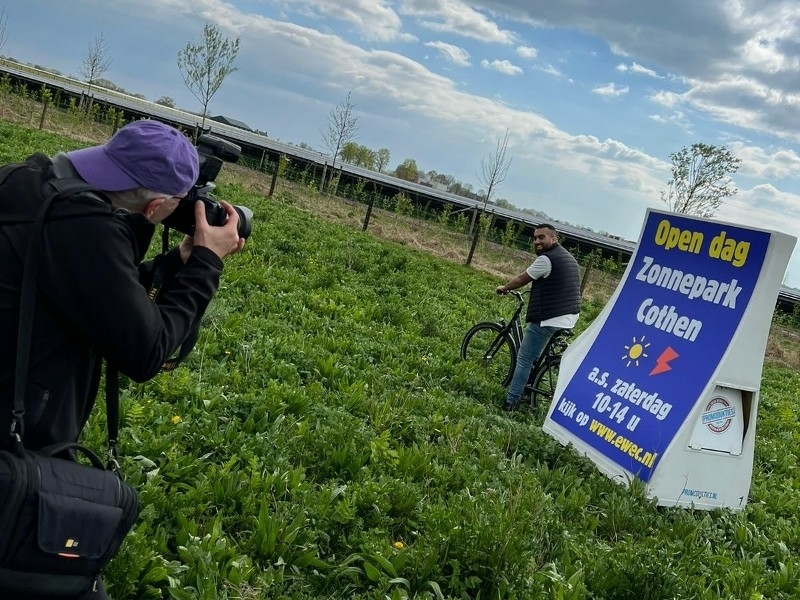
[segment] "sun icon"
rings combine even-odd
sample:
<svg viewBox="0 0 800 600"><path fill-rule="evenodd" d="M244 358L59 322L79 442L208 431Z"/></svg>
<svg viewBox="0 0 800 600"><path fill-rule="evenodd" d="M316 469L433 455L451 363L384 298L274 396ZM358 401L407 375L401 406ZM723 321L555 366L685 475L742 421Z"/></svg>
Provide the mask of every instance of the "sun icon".
<svg viewBox="0 0 800 600"><path fill-rule="evenodd" d="M627 360L626 367L629 367L632 363L638 367L640 358L647 358L646 348L650 346L650 343L645 343L645 336L642 336L638 342L635 336L632 339L632 344L629 346L625 345L626 353L620 358Z"/></svg>

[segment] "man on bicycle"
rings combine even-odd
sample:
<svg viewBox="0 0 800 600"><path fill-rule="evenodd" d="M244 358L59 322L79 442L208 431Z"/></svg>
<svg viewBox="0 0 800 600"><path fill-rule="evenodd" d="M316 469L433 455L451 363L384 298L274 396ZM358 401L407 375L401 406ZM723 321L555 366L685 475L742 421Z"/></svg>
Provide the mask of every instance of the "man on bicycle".
<svg viewBox="0 0 800 600"><path fill-rule="evenodd" d="M580 276L577 262L573 256L558 243L555 228L549 224L542 224L536 227L534 234L534 245L537 256L533 263L524 271L507 283L496 288L496 293L501 295L530 283L531 289L526 315L524 332L512 380L501 408L505 411L511 411L515 409L522 395L533 365L537 361L553 334L560 329L573 328L578 319L580 307Z"/></svg>

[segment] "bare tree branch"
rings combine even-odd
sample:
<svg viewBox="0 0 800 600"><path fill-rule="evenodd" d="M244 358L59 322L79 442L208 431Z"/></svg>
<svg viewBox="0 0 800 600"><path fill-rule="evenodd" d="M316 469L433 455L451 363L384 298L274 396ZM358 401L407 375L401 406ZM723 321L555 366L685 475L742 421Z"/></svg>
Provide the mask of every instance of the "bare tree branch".
<svg viewBox="0 0 800 600"><path fill-rule="evenodd" d="M84 54L79 72L88 84L88 93L90 93L93 86L109 69L112 61L108 54L108 46L104 38L103 32L101 33L88 48Z"/></svg>
<svg viewBox="0 0 800 600"><path fill-rule="evenodd" d="M509 130L507 127L503 139L498 139L495 152L481 160L481 171L478 175L479 182L485 189L483 209L485 211L487 205L496 189L502 184L506 177L511 163L511 158L506 157L509 135Z"/></svg>
<svg viewBox="0 0 800 600"><path fill-rule="evenodd" d="M240 43L240 38L231 39L223 37L217 25L205 24L203 31L203 39L198 43L189 42L178 54L178 66L186 86L202 105L202 115L201 130L204 127L208 106L212 97L217 93L226 77L238 69L234 64L238 54Z"/></svg>
<svg viewBox="0 0 800 600"><path fill-rule="evenodd" d="M348 91L346 98L330 111L328 116L327 129L321 132L324 145L331 153L333 159L331 167L331 179L333 177L336 160L345 144L351 141L355 138L358 128L358 115L354 114L355 104L352 102L351 91Z"/></svg>

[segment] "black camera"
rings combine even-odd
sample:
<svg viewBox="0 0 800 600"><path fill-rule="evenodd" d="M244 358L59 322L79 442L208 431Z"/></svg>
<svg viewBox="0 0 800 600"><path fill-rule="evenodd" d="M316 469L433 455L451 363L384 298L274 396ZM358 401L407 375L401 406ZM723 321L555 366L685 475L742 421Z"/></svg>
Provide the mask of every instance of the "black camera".
<svg viewBox="0 0 800 600"><path fill-rule="evenodd" d="M175 229L187 235L193 236L195 231L195 205L197 200L204 202L207 222L213 226L223 226L229 217L226 211L214 198L210 193L215 187L214 181L221 169L224 162L235 163L241 154L241 148L237 145L215 136L203 133L198 139L196 147L198 152L200 169L197 182L180 202L174 212L162 222L164 226ZM253 214L249 208L242 206L233 206L238 216L238 232L240 238L247 238L251 234Z"/></svg>

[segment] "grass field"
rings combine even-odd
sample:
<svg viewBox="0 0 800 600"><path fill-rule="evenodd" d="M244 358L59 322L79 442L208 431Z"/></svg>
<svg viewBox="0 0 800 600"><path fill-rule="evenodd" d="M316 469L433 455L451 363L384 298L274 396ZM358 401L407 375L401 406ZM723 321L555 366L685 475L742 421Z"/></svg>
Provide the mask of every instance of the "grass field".
<svg viewBox="0 0 800 600"><path fill-rule="evenodd" d="M504 390L458 360L458 342L471 323L509 313L511 302L492 293L503 272L466 267L426 249L425 232L404 231L387 216L381 231L398 228L387 240L346 223L351 207L287 186L270 201L257 191L263 182L226 167L219 195L255 211L255 228L244 252L227 260L222 287L205 318L201 338L184 365L143 385L123 385L121 451L128 480L140 491L144 512L106 578L115 600L158 598L382 599L386 598L555 599L787 599L800 597L800 530L797 450L800 433L795 405L800 379L791 367L792 340L775 337L774 345L784 344L782 361L772 359L764 369L753 482L748 506L740 513L660 508L644 497L641 484L622 488L598 473L590 462L545 436L528 414L504 415L496 408ZM36 149L50 153L79 145L73 139L0 122L0 160L15 160ZM104 416L99 408L85 434L89 446L104 447ZM602 293L586 301L578 329L585 327L603 306Z"/></svg>

